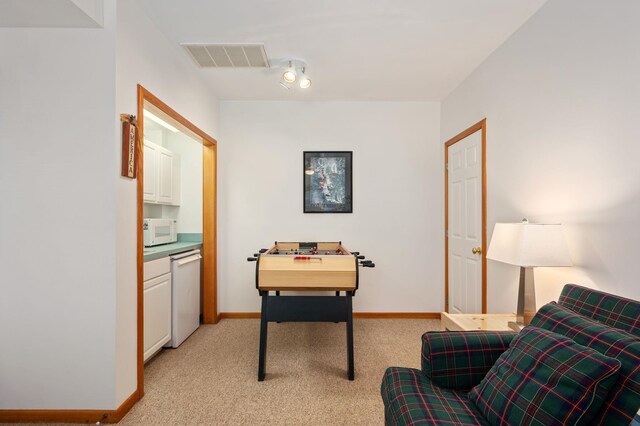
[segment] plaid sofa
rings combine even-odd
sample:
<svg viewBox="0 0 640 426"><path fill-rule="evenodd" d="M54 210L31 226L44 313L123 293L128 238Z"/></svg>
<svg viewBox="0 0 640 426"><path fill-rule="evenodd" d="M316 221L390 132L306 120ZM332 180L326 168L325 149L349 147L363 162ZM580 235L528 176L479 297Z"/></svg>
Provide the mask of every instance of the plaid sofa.
<svg viewBox="0 0 640 426"><path fill-rule="evenodd" d="M468 396L470 389L479 384L503 352L507 349L516 332L478 331L463 332L427 332L422 337L421 369L389 367L383 377L381 391L384 404L386 425L444 424L449 425L482 425L489 424ZM566 284L563 289L557 304L553 302L541 308L532 321L532 325L563 335L582 345L619 360L623 365L616 383L607 395L605 402L593 420L593 424L604 425L629 425L640 407L640 354L638 348L640 341L640 302L570 284ZM620 344L621 339L631 342L631 348Z"/></svg>

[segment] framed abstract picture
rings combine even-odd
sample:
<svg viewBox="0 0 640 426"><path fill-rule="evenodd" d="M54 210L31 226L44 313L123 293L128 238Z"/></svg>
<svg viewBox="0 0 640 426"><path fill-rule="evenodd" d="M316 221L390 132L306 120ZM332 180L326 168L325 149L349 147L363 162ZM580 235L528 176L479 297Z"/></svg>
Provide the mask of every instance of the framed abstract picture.
<svg viewBox="0 0 640 426"><path fill-rule="evenodd" d="M304 213L352 213L353 208L352 183L352 151L304 151Z"/></svg>

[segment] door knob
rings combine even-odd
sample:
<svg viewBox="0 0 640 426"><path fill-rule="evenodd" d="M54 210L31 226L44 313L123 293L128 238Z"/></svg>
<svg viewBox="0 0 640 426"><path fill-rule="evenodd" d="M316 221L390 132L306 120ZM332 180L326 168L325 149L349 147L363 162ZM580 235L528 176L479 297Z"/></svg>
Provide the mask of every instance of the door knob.
<svg viewBox="0 0 640 426"><path fill-rule="evenodd" d="M482 251L481 247L476 247L472 248L472 253L475 254L481 254L482 252Z"/></svg>

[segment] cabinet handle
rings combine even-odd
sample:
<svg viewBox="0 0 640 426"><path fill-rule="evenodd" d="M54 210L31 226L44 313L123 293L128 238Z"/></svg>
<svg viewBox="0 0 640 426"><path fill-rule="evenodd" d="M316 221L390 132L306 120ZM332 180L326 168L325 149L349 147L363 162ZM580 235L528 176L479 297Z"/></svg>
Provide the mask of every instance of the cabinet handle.
<svg viewBox="0 0 640 426"><path fill-rule="evenodd" d="M184 259L178 260L177 263L180 266L190 263L197 260L201 259L203 257L200 255L195 255Z"/></svg>

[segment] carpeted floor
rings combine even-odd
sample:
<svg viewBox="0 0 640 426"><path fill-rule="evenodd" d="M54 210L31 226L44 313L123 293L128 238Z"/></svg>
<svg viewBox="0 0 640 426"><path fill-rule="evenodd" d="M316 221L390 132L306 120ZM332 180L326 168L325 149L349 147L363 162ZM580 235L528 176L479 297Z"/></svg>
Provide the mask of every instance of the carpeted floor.
<svg viewBox="0 0 640 426"><path fill-rule="evenodd" d="M177 349L163 351L145 366L145 395L119 424L124 425L198 424L225 425L382 425L384 420L380 389L382 374L388 366L420 367L420 336L427 330L439 330L440 320L361 319L354 322L355 366L355 382L346 379L346 339L345 324L321 323L293 323L269 324L266 376L265 382L257 382L259 319L232 319L222 320L219 324L202 326Z"/></svg>

